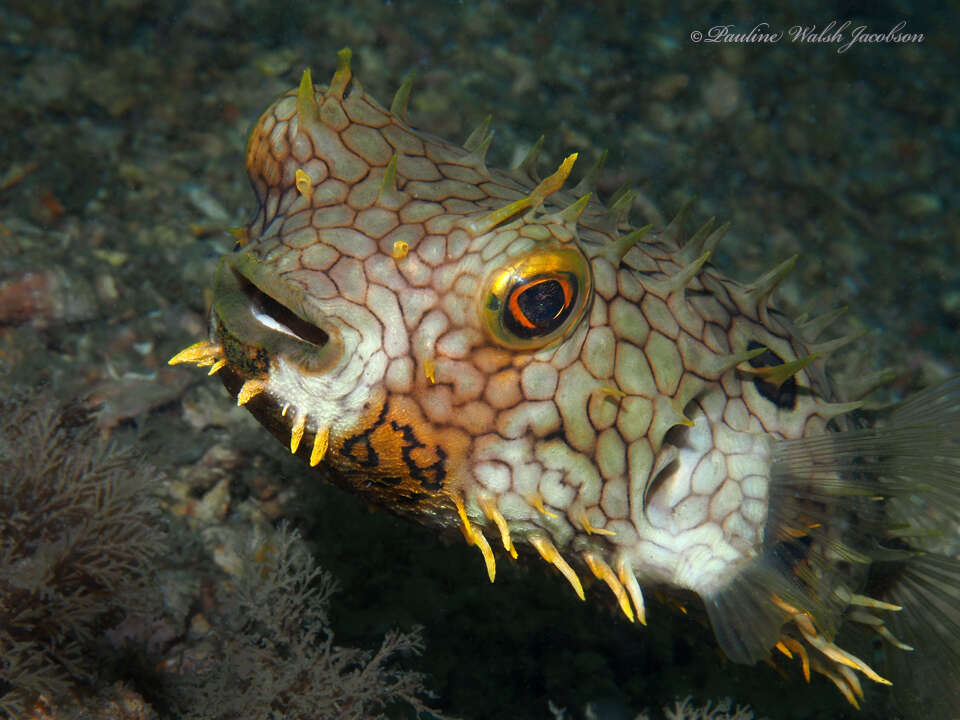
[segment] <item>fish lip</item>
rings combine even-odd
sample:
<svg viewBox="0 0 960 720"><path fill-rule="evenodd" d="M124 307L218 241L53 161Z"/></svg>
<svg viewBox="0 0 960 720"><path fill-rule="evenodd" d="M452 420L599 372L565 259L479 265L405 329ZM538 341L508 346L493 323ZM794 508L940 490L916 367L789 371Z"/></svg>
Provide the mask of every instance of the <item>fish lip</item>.
<svg viewBox="0 0 960 720"><path fill-rule="evenodd" d="M214 293L212 311L227 332L243 345L260 349L272 357L282 357L292 362L306 373L323 373L333 367L343 354L343 344L338 327L313 304L303 290L282 280L273 270L249 251L226 256L220 260L214 278Z"/></svg>

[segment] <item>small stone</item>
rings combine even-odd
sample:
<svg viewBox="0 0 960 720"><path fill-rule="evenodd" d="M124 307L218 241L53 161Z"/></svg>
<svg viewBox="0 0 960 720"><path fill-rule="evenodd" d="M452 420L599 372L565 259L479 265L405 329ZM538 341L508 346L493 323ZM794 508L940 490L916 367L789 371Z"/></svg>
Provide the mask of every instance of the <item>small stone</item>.
<svg viewBox="0 0 960 720"><path fill-rule="evenodd" d="M291 71L301 60L301 55L300 51L292 48L285 48L265 53L254 59L254 64L260 71L269 76L281 76Z"/></svg>
<svg viewBox="0 0 960 720"><path fill-rule="evenodd" d="M223 544L218 544L213 550L212 555L214 563L223 570L234 577L242 577L244 564L242 559L234 548Z"/></svg>
<svg viewBox="0 0 960 720"><path fill-rule="evenodd" d="M185 395L182 402L183 412L182 416L185 422L196 431L200 431L208 427L228 427L235 423L246 423L253 418L242 408L238 408L235 403L224 403L223 389L201 385L193 388Z"/></svg>
<svg viewBox="0 0 960 720"><path fill-rule="evenodd" d="M689 75L682 73L673 73L665 76L654 83L650 89L650 94L657 99L666 102L672 101L679 93L688 87L690 79Z"/></svg>
<svg viewBox="0 0 960 720"><path fill-rule="evenodd" d="M0 325L18 325L29 322L36 328L46 328L72 322L92 320L99 311L94 290L85 279L59 268L36 271L26 271L0 282Z"/></svg>
<svg viewBox="0 0 960 720"><path fill-rule="evenodd" d="M940 298L940 307L950 317L960 319L960 289L950 290L943 293Z"/></svg>
<svg viewBox="0 0 960 720"><path fill-rule="evenodd" d="M230 220L230 216L228 212L220 202L209 192L203 187L194 183L189 183L183 186L184 191L188 198L195 208L205 215L209 219L216 222L222 222L226 223Z"/></svg>
<svg viewBox="0 0 960 720"><path fill-rule="evenodd" d="M230 502L230 477L223 477L215 486L204 495L194 508L193 517L202 522L207 521L222 520L226 515Z"/></svg>
<svg viewBox="0 0 960 720"><path fill-rule="evenodd" d="M931 193L926 193L918 192L916 193L908 193L900 196L898 203L902 211L907 215L911 217L917 217L929 215L941 212L942 208L942 201L939 196Z"/></svg>
<svg viewBox="0 0 960 720"><path fill-rule="evenodd" d="M232 18L231 11L225 0L201 0L197 2L190 3L181 18L182 23L191 29L209 33L216 33L223 32L228 26Z"/></svg>
<svg viewBox="0 0 960 720"><path fill-rule="evenodd" d="M671 133L675 132L681 118L666 104L657 102L650 104L647 115L648 120L653 127L662 132L667 133Z"/></svg>
<svg viewBox="0 0 960 720"><path fill-rule="evenodd" d="M178 373L166 368L147 376L129 373L119 377L110 377L91 387L86 397L87 401L98 409L94 413L98 427L105 436L122 422L136 420L143 417L152 410L167 404L179 397L192 380L187 372ZM125 343L137 335L131 333L124 335L123 342L116 347L128 347L135 352L140 352L137 348L138 342ZM145 352L151 352L152 347Z"/></svg>
<svg viewBox="0 0 960 720"><path fill-rule="evenodd" d="M210 623L202 613L197 613L190 619L190 634L196 637L202 637L206 635L211 631L212 627Z"/></svg>
<svg viewBox="0 0 960 720"><path fill-rule="evenodd" d="M93 285L97 296L101 302L108 303L116 302L119 298L119 292L117 288L116 283L112 275L104 273L95 276Z"/></svg>
<svg viewBox="0 0 960 720"><path fill-rule="evenodd" d="M731 74L722 70L715 70L711 75L703 91L703 99L708 112L714 119L720 120L725 119L734 114L740 104L741 90L739 81Z"/></svg>
<svg viewBox="0 0 960 720"><path fill-rule="evenodd" d="M126 264L129 258L128 254L121 251L102 249L93 249L93 255L99 259L114 267L120 267Z"/></svg>

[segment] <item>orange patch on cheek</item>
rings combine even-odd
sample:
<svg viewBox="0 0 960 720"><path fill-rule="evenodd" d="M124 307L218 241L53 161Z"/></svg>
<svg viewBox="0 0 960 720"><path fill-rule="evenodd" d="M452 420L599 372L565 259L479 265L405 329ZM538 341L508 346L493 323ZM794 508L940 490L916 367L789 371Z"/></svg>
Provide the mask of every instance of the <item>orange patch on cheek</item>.
<svg viewBox="0 0 960 720"><path fill-rule="evenodd" d="M336 468L356 478L353 487L367 495L375 502L395 509L422 510L427 509L453 511L453 497L459 492L457 478L470 442L469 436L461 430L450 428L438 428L427 421L417 403L410 398L394 396L373 406L364 416L359 429L350 435L335 439L335 450L330 459Z"/></svg>

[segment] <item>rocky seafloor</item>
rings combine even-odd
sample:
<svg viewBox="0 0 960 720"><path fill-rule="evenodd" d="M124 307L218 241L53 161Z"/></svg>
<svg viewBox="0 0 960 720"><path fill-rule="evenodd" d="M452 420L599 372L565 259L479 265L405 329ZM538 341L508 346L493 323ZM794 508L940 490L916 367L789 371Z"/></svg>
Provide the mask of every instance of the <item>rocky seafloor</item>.
<svg viewBox="0 0 960 720"><path fill-rule="evenodd" d="M702 701L729 695L773 720L825 717L892 718L885 694L870 686L865 710L854 712L822 677L807 686L791 664L785 677L765 666L745 668L722 661L707 631L667 607L653 606L648 629L637 630L594 603L582 604L546 570L505 565L491 587L472 548L437 543L430 532L373 513L318 483L200 371L166 367L168 357L203 336L212 268L234 243L226 228L243 224L254 206L242 161L247 129L274 97L296 84L305 66L319 79L333 72L336 49L353 48L355 77L385 104L408 71L417 72L409 113L416 126L450 139L463 139L490 112L495 118L491 163L509 165L544 133L543 169L575 150L587 161L610 149L600 196L628 182L640 190L633 222L663 222L689 195L699 195L695 221L715 216L734 222L714 261L736 278L749 279L796 252L801 260L781 289L781 304L794 314L849 305L838 331L869 331L834 365L840 385L867 371L892 366L897 374L886 395L895 398L960 370L960 123L957 18L891 1L863 13L855 3L840 14L824 5L791 12L750 10L742 3L687 3L431 2L273 3L248 0L13 2L0 5L0 370L6 385L43 386L57 398L81 398L96 409L99 432L119 445L136 447L157 470L156 493L167 512L187 523L208 555L219 563L248 526L294 518L319 563L339 580L330 618L339 642L372 648L389 628L424 626L425 653L407 663L427 674L439 709L464 718L549 717L548 701L578 717L587 701L603 701L611 718L693 695ZM883 33L905 20L905 31L925 34L922 43L794 43L787 29L849 20ZM168 647L179 647L203 624L204 606L185 589L195 582L188 569L165 575L165 595L179 601ZM729 24L744 34L760 23L785 34L778 42L694 43L691 33Z"/></svg>

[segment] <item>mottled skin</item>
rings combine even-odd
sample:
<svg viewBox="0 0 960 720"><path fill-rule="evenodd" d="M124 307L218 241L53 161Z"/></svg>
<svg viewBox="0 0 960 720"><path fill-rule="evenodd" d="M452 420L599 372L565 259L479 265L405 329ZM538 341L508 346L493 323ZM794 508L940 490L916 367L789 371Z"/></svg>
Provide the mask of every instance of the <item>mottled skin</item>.
<svg viewBox="0 0 960 720"><path fill-rule="evenodd" d="M784 266L748 286L728 279L704 262L723 231L701 233L685 244L679 222L660 232L632 233L626 217L632 195L621 195L606 207L588 193L590 178L573 189L561 189L573 159L540 184L532 160L509 173L485 167L488 137L482 128L461 148L413 129L404 121L401 101L389 112L360 89L343 58L330 87L305 84L277 100L257 122L247 146L247 166L260 205L236 252L218 269L211 332L211 360L242 403L304 459L323 460L337 471L340 483L393 511L435 526L460 529L483 553L492 580L495 562L488 537L514 555L516 545L531 545L582 593L577 572L591 571L610 586L628 617L643 616L642 586L659 585L694 591L709 605L785 527L768 527L771 441L828 433L828 422L850 408L837 405L811 339L768 305L769 293L788 267ZM535 277L560 310L528 332L524 312L539 312L513 284ZM805 358L810 362L769 383L768 367ZM779 599L770 605L786 626L795 610ZM725 643L727 653L745 662L758 659L755 651L738 652ZM808 634L784 630L785 639Z"/></svg>

